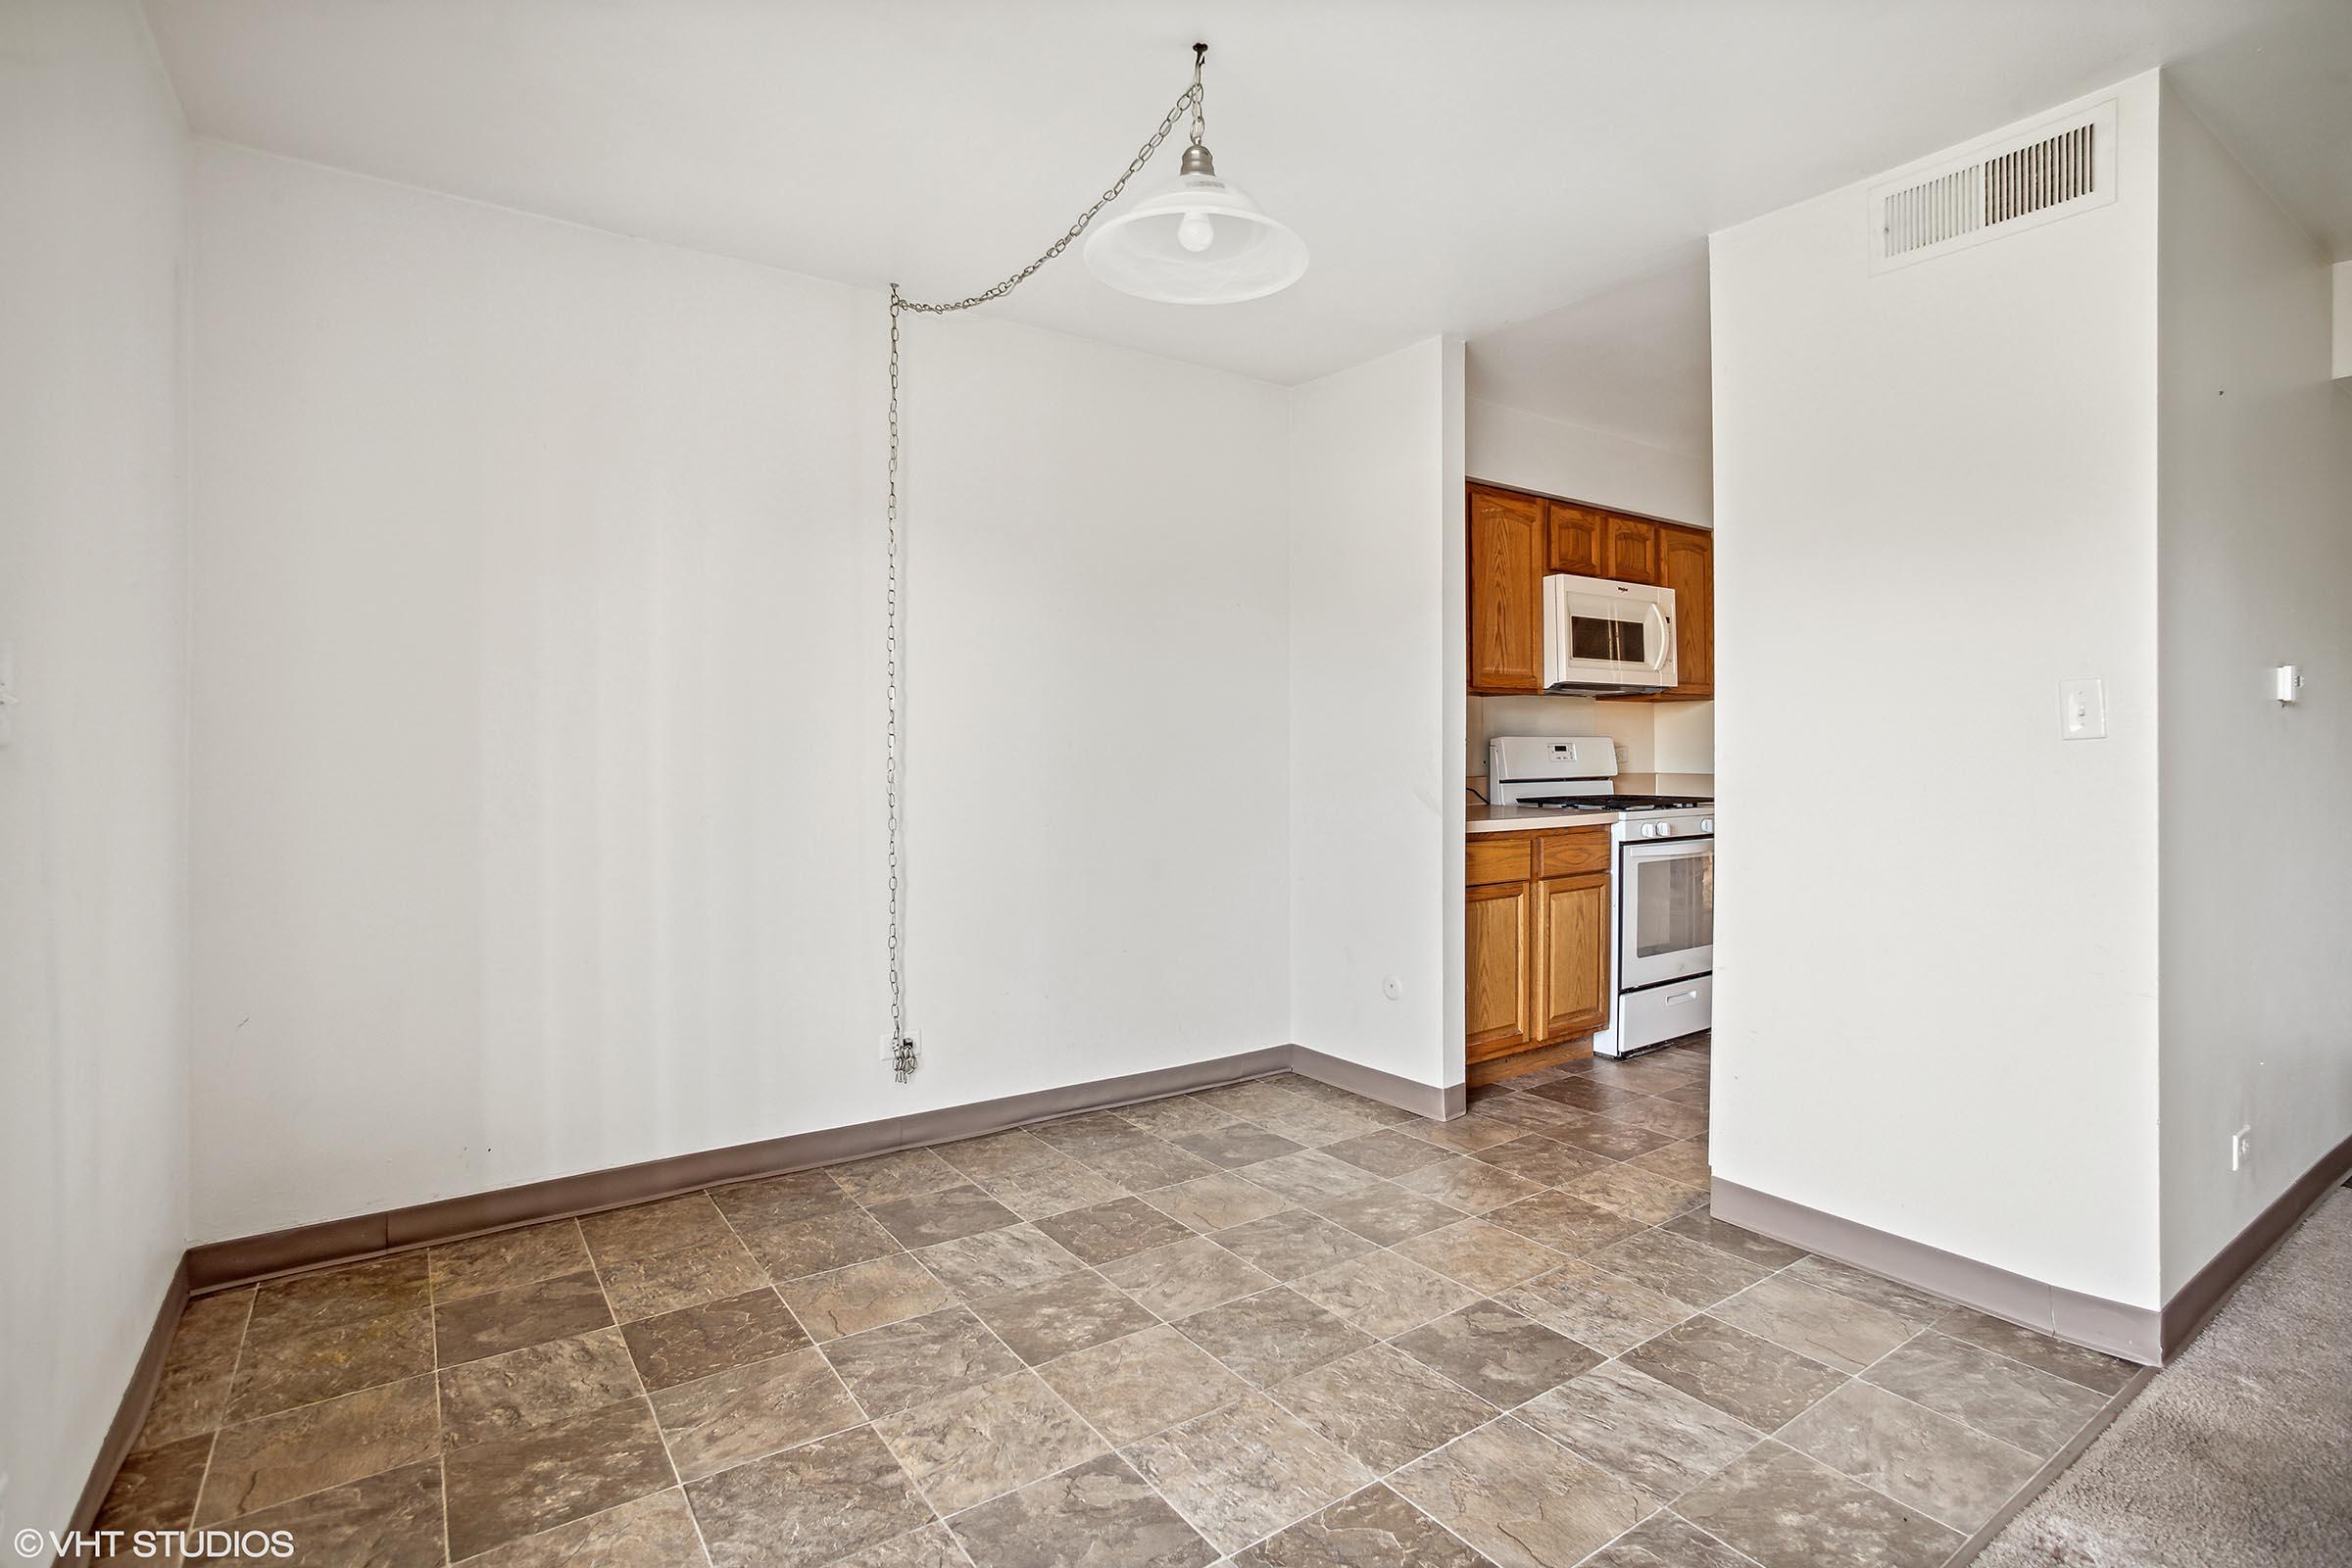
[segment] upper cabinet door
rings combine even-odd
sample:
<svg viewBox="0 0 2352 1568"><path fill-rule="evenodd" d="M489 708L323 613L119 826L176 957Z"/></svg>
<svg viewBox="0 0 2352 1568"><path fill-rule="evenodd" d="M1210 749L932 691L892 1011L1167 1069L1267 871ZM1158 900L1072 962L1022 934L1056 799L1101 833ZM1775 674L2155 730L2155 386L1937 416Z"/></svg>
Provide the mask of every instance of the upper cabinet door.
<svg viewBox="0 0 2352 1568"><path fill-rule="evenodd" d="M1590 577L1603 576L1603 536L1606 514L1595 510L1554 501L1548 505L1549 540L1549 570Z"/></svg>
<svg viewBox="0 0 2352 1568"><path fill-rule="evenodd" d="M1676 594L1678 684L1668 695L1675 697L1711 697L1714 647L1712 617L1712 540L1710 531L1662 523L1657 527L1662 583Z"/></svg>
<svg viewBox="0 0 2352 1568"><path fill-rule="evenodd" d="M1545 558L1544 502L1535 497L1472 486L1468 492L1468 685L1474 693L1528 693L1542 690L1542 581Z"/></svg>
<svg viewBox="0 0 2352 1568"><path fill-rule="evenodd" d="M1656 585L1661 583L1658 560L1658 525L1646 519L1612 514L1607 515L1603 535L1603 558L1601 575L1614 580Z"/></svg>

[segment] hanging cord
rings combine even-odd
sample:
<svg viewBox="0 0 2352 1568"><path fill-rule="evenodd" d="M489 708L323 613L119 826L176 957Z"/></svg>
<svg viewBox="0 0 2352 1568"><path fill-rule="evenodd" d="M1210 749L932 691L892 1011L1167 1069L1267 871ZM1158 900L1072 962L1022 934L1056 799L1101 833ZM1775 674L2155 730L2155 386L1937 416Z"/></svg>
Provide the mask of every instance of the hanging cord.
<svg viewBox="0 0 2352 1568"><path fill-rule="evenodd" d="M1063 252L1147 165L1188 112L1192 113L1191 143L1200 147L1204 134L1204 90L1201 74L1207 45L1196 43L1194 78L1124 171L1043 254L1024 268L981 293L948 302L922 302L905 298L896 282L890 284L888 471L886 517L886 735L885 783L888 858L888 958L894 1077L907 1082L916 1067L913 1045L907 1034L903 954L900 668L901 664L900 540L897 483L900 466L900 317L905 314L945 315L969 310L1004 297Z"/></svg>

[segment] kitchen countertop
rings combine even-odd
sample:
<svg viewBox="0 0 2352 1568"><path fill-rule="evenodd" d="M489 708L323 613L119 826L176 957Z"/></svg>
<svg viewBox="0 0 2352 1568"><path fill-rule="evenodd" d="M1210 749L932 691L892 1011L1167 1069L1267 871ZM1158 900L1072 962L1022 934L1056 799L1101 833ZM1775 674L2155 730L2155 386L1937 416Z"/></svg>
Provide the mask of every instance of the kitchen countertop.
<svg viewBox="0 0 2352 1568"><path fill-rule="evenodd" d="M1488 805L1473 793L1465 806L1467 832L1478 833L1610 825L1624 818L1624 811L1569 811L1548 808ZM1711 774L1623 774L1610 781L1614 793L1675 795L1712 800L1714 792ZM1474 791L1484 780L1473 780Z"/></svg>
<svg viewBox="0 0 2352 1568"><path fill-rule="evenodd" d="M1466 826L1470 834L1550 828L1605 826L1621 820L1626 813L1619 811L1569 811L1536 807L1491 806L1474 799L1467 804Z"/></svg>

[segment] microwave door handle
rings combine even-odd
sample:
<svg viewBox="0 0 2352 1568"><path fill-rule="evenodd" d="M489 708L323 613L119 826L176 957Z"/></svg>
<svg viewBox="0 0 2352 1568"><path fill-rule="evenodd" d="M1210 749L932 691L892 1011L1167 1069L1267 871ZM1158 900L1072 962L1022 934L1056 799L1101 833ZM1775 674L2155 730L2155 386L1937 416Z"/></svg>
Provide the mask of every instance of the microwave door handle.
<svg viewBox="0 0 2352 1568"><path fill-rule="evenodd" d="M1648 667L1653 672L1660 672L1673 648L1671 625L1662 609L1654 601L1646 605L1646 619L1655 634L1654 650L1648 662Z"/></svg>

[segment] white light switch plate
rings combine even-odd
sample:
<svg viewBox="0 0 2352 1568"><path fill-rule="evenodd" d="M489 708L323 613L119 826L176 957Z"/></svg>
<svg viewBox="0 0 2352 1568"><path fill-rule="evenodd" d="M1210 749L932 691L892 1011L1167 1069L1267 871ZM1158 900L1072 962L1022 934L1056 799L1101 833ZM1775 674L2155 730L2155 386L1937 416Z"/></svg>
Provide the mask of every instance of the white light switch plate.
<svg viewBox="0 0 2352 1568"><path fill-rule="evenodd" d="M2061 680L2061 734L2063 739L2076 740L2103 738L2107 735L2107 714L2102 681L2096 677Z"/></svg>

